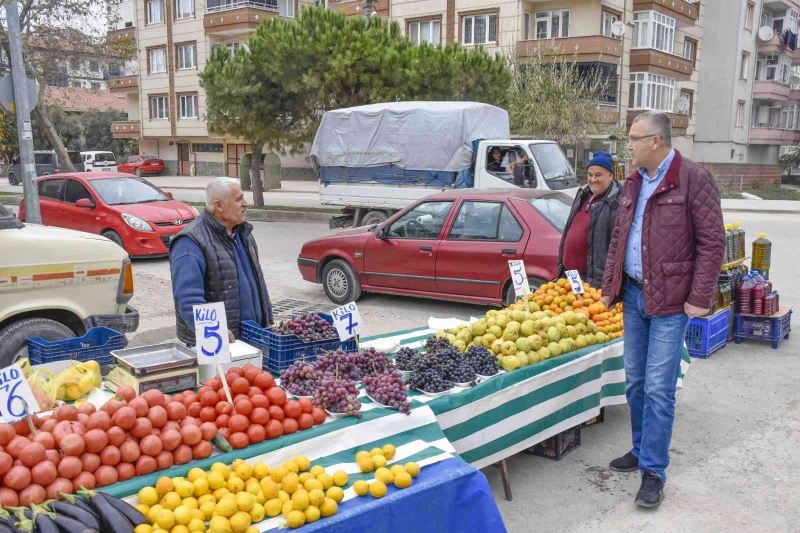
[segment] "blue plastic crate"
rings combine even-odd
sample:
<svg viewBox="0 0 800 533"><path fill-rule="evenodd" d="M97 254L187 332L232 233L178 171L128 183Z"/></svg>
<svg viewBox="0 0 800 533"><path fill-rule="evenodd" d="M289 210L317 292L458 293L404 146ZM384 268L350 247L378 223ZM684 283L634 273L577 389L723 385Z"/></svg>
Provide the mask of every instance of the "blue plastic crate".
<svg viewBox="0 0 800 533"><path fill-rule="evenodd" d="M777 349L780 341L788 338L791 330L791 317L792 313L791 309L782 308L777 315L771 316L760 316L737 314L735 318L735 330L734 337L736 344L740 344L743 339L765 340L770 341L773 349Z"/></svg>
<svg viewBox="0 0 800 533"><path fill-rule="evenodd" d="M107 327L95 327L88 330L83 336L60 340L49 341L39 337L32 337L28 339L28 358L32 365L42 364L64 360L74 360L84 362L90 360L95 360L101 365L112 365L113 357L109 352L124 348L124 335Z"/></svg>
<svg viewBox="0 0 800 533"><path fill-rule="evenodd" d="M356 349L356 343L354 339L342 342L337 338L306 343L301 342L296 335L278 335L270 329L261 327L255 321L243 321L241 328L241 340L264 351L263 368L277 374L292 365L296 361L302 359L313 361L321 354L326 351L332 351L340 348L346 351L352 351ZM317 313L330 324L334 323L332 317L324 313Z"/></svg>
<svg viewBox="0 0 800 533"><path fill-rule="evenodd" d="M717 312L709 317L699 317L690 319L687 328L685 340L688 352L692 357L699 358L708 358L712 353L726 345L728 340L728 332L731 309L728 307Z"/></svg>

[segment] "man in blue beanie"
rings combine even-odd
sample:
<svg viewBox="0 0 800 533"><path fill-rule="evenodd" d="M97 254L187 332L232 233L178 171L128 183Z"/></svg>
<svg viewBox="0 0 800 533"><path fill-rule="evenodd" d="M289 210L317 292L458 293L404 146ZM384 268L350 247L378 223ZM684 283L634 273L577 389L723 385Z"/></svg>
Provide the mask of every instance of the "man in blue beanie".
<svg viewBox="0 0 800 533"><path fill-rule="evenodd" d="M614 173L612 156L604 151L596 151L587 166L588 184L578 190L563 233L559 249L559 277L563 277L565 270L578 270L582 279L593 287L600 288L602 284L606 258L619 204L620 184L613 179Z"/></svg>

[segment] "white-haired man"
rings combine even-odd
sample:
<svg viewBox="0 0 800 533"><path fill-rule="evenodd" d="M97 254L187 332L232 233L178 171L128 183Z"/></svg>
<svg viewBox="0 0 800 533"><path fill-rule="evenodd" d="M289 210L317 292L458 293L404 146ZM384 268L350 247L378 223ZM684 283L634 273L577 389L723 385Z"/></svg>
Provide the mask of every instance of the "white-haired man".
<svg viewBox="0 0 800 533"><path fill-rule="evenodd" d="M256 242L252 234L253 226L246 222L247 203L238 180L221 176L209 183L206 189L206 208L198 217L175 237L170 248L170 263L176 319L177 337L191 347L195 344L192 305L222 301L225 306L230 337L239 338L241 321L252 320L264 326L272 323L272 308L264 276L259 262Z"/></svg>

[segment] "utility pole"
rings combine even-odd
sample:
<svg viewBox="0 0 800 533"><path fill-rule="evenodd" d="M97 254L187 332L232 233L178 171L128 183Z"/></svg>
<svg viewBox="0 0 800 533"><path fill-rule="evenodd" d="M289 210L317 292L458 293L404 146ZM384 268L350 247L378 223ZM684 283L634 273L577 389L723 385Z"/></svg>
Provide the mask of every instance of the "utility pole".
<svg viewBox="0 0 800 533"><path fill-rule="evenodd" d="M7 0L6 8L11 66L20 155L20 167L23 179L23 183L26 221L37 224L41 224L41 219L38 192L34 182L36 175L30 113L30 99L28 94L27 77L22 52L22 41L17 0Z"/></svg>

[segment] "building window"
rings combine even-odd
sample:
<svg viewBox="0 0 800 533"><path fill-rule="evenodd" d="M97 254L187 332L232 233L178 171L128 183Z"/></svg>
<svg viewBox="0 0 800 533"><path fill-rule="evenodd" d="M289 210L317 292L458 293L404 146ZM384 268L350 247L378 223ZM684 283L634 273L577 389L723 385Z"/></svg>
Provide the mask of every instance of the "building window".
<svg viewBox="0 0 800 533"><path fill-rule="evenodd" d="M791 77L791 59L786 54L771 54L759 54L757 62L757 79L760 81L774 81L788 85Z"/></svg>
<svg viewBox="0 0 800 533"><path fill-rule="evenodd" d="M569 36L569 28L570 10L555 10L551 11L536 12L535 17L535 23L536 39L543 39L564 38Z"/></svg>
<svg viewBox="0 0 800 533"><path fill-rule="evenodd" d="M462 44L468 45L475 44L495 44L497 41L497 20L498 16L495 12L494 14L485 14L466 16L462 18Z"/></svg>
<svg viewBox="0 0 800 533"><path fill-rule="evenodd" d="M796 104L788 104L781 107L780 120L778 127L782 129L793 130L800 128L800 105Z"/></svg>
<svg viewBox="0 0 800 533"><path fill-rule="evenodd" d="M150 120L165 120L169 118L168 103L168 96L164 95L160 95L158 96L152 96L149 98L150 110Z"/></svg>
<svg viewBox="0 0 800 533"><path fill-rule="evenodd" d="M634 12L633 48L651 48L672 54L674 41L676 23L676 19L667 16L661 13L654 11Z"/></svg>
<svg viewBox="0 0 800 533"><path fill-rule="evenodd" d="M194 11L194 0L175 0L175 11L176 13L175 18L179 20L182 19L193 18L195 14Z"/></svg>
<svg viewBox="0 0 800 533"><path fill-rule="evenodd" d="M426 21L414 21L408 23L407 32L410 41L415 44L427 43L437 46L441 44L441 20L428 20Z"/></svg>
<svg viewBox="0 0 800 533"><path fill-rule="evenodd" d="M752 30L754 13L754 2L748 2L746 6L744 25L745 29Z"/></svg>
<svg viewBox="0 0 800 533"><path fill-rule="evenodd" d="M198 107L197 94L185 94L183 95L179 95L179 108L180 112L179 119L194 119L198 118Z"/></svg>
<svg viewBox="0 0 800 533"><path fill-rule="evenodd" d="M602 11L602 35L609 37L614 37L612 33L612 27L614 23L619 21L620 19L619 15L605 11Z"/></svg>
<svg viewBox="0 0 800 533"><path fill-rule="evenodd" d="M736 121L735 126L740 129L743 125L743 120L745 112L745 106L746 102L740 99L737 104Z"/></svg>
<svg viewBox="0 0 800 533"><path fill-rule="evenodd" d="M523 39L526 40L533 39L532 31L532 27L533 13L526 11L523 16Z"/></svg>
<svg viewBox="0 0 800 533"><path fill-rule="evenodd" d="M742 52L741 56L740 73L740 79L744 80L748 80L750 54L747 52Z"/></svg>
<svg viewBox="0 0 800 533"><path fill-rule="evenodd" d="M146 0L146 23L149 24L164 23L164 0Z"/></svg>
<svg viewBox="0 0 800 533"><path fill-rule="evenodd" d="M72 83L72 86L75 88L82 88L83 86L82 82L78 81L76 81Z"/></svg>
<svg viewBox="0 0 800 533"><path fill-rule="evenodd" d="M149 63L148 68L150 74L157 73L162 73L166 72L166 47L150 48L149 51L148 59Z"/></svg>
<svg viewBox="0 0 800 533"><path fill-rule="evenodd" d="M697 42L693 40L686 38L684 44L684 53L683 57L693 63L696 61Z"/></svg>
<svg viewBox="0 0 800 533"><path fill-rule="evenodd" d="M98 72L99 70L99 65L97 61L90 61L89 64L89 70L92 72Z"/></svg>
<svg viewBox="0 0 800 533"><path fill-rule="evenodd" d="M215 51L219 49L226 49L231 57L237 52L241 44L238 42L232 42L230 43L221 43L212 45L212 50Z"/></svg>
<svg viewBox="0 0 800 533"><path fill-rule="evenodd" d="M188 43L186 44L176 45L177 64L178 70L195 69L196 67L196 43Z"/></svg>
<svg viewBox="0 0 800 533"><path fill-rule="evenodd" d="M191 152L214 153L223 153L223 145L216 143L191 143Z"/></svg>
<svg viewBox="0 0 800 533"><path fill-rule="evenodd" d="M97 82L92 82L91 84L91 88L94 90L100 90L101 88L101 84Z"/></svg>
<svg viewBox="0 0 800 533"><path fill-rule="evenodd" d="M655 74L643 72L631 73L629 104L630 109L639 109L656 110L668 112L672 112L673 110L675 79Z"/></svg>

